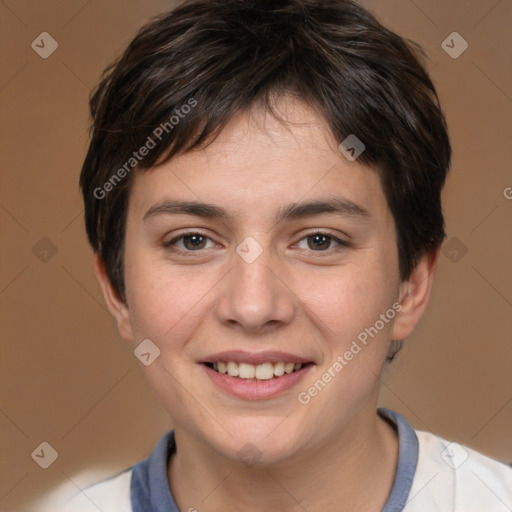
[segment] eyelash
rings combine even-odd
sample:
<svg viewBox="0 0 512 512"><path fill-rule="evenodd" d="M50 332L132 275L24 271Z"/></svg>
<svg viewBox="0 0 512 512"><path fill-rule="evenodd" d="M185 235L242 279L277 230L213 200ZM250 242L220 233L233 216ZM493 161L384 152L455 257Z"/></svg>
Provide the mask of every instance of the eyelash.
<svg viewBox="0 0 512 512"><path fill-rule="evenodd" d="M177 248L175 245L178 241L191 236L198 235L208 240L212 241L210 237L199 231L191 231L182 234L163 244L163 247L172 251L178 254L186 254L188 255L195 252L199 253L207 249L190 250ZM305 235L297 242L299 243L306 239L317 235L321 235L335 242L343 248L351 247L350 243L324 231L316 230ZM317 253L331 253L332 248L325 250L311 250L308 252Z"/></svg>

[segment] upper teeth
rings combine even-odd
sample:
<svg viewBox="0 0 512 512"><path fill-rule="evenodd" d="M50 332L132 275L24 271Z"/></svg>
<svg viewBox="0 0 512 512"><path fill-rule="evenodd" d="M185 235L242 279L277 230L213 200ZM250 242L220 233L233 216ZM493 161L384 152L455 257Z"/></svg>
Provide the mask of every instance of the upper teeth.
<svg viewBox="0 0 512 512"><path fill-rule="evenodd" d="M251 379L255 378L261 380L268 380L273 378L274 376L279 377L283 375L284 373L289 374L296 370L302 368L302 363L280 362L274 364L269 362L257 365L254 365L246 363L238 363L233 361L223 362L225 361L221 361L212 364L215 371L244 379Z"/></svg>

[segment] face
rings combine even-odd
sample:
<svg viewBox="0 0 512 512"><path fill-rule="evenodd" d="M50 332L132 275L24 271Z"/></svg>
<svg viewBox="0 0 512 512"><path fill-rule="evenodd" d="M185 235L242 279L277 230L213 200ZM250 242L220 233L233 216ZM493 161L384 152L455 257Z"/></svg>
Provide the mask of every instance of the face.
<svg viewBox="0 0 512 512"><path fill-rule="evenodd" d="M234 118L208 148L188 153L136 176L130 195L125 244L125 276L127 306L121 319L121 332L136 345L148 338L160 351L160 356L142 369L173 421L174 427L226 457L235 460L250 442L261 452L261 463L288 461L313 450L354 427L363 415L375 414L378 380L391 338L396 340L397 303L402 297L394 223L376 171L343 157L321 118L301 103L289 100L280 104L280 113L289 123L283 124L257 110Z"/></svg>

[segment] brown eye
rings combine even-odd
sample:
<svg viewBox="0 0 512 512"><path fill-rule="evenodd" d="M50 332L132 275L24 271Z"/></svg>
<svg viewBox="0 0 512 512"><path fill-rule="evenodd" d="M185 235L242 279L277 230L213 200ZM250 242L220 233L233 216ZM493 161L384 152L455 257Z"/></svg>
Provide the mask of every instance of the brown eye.
<svg viewBox="0 0 512 512"><path fill-rule="evenodd" d="M204 248L205 243L207 239L201 235L197 234L192 234L194 235L189 235L183 236L183 242L186 249L191 250L195 250Z"/></svg>
<svg viewBox="0 0 512 512"><path fill-rule="evenodd" d="M189 252L198 251L207 248L206 246L208 242L213 243L209 238L199 233L186 233L179 236L164 244L164 247L179 252Z"/></svg>
<svg viewBox="0 0 512 512"><path fill-rule="evenodd" d="M337 249L342 249L350 246L349 242L347 242L327 233L321 232L314 232L307 235L299 241L298 246L301 249L305 249L319 253L320 252L331 253Z"/></svg>
<svg viewBox="0 0 512 512"><path fill-rule="evenodd" d="M329 236L322 234L316 234L306 237L308 241L308 247L313 250L319 250L328 249L333 238Z"/></svg>

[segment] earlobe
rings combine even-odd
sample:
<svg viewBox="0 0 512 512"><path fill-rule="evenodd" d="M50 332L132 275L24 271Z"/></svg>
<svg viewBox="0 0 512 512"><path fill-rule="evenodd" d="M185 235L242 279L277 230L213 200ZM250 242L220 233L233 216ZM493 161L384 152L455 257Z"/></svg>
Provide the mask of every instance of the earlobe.
<svg viewBox="0 0 512 512"><path fill-rule="evenodd" d="M129 310L125 302L121 299L116 291L113 287L108 276L103 259L97 254L94 256L94 268L96 276L101 288L108 308L117 323L118 329L120 336L129 341L133 340L133 334L131 326Z"/></svg>
<svg viewBox="0 0 512 512"><path fill-rule="evenodd" d="M392 336L392 340L403 340L411 334L426 309L429 300L436 268L439 256L439 247L423 255L415 267L407 280L402 282L400 286L400 294L399 301L402 307L400 312L395 319L393 327Z"/></svg>

